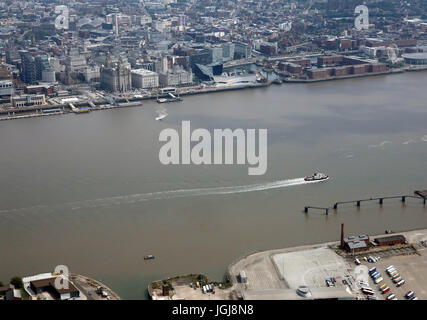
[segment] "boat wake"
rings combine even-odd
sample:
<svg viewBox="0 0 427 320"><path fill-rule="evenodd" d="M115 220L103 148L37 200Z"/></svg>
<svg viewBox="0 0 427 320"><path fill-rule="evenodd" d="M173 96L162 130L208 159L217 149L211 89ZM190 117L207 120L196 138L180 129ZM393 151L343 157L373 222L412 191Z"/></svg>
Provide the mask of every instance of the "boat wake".
<svg viewBox="0 0 427 320"><path fill-rule="evenodd" d="M182 189L139 194L135 194L87 200L72 202L49 206L40 205L26 208L0 210L0 213L11 213L15 211L34 211L47 210L51 211L56 210L62 210L66 209L77 210L88 208L108 207L117 205L130 204L147 201L192 197L207 196L226 195L235 194L269 190L320 182L322 181L305 181L304 178L295 178L297 179L278 180L278 181L254 184L238 186L201 188L193 189Z"/></svg>

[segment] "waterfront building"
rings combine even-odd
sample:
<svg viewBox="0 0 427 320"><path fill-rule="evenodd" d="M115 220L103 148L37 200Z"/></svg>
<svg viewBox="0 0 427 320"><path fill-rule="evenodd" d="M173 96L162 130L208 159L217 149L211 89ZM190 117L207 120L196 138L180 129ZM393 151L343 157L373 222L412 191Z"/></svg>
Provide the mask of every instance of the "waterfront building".
<svg viewBox="0 0 427 320"><path fill-rule="evenodd" d="M15 289L15 286L11 284L9 284L9 285L1 287L0 288L0 300L22 300L22 294L20 290L19 289Z"/></svg>
<svg viewBox="0 0 427 320"><path fill-rule="evenodd" d="M365 235L359 235L357 236L350 236L346 238L343 239L344 243L344 249L345 249L349 252L357 252L365 250L369 249L368 248L369 240L369 236Z"/></svg>
<svg viewBox="0 0 427 320"><path fill-rule="evenodd" d="M188 85L193 83L193 77L192 72L189 72L182 69L176 68L175 69L171 71L163 72L159 73L159 82L161 86L173 86Z"/></svg>
<svg viewBox="0 0 427 320"><path fill-rule="evenodd" d="M426 65L427 67L427 52L418 52L420 53L415 53L403 54L402 57L403 57L406 64L415 65Z"/></svg>
<svg viewBox="0 0 427 320"><path fill-rule="evenodd" d="M149 70L143 69L137 69L131 71L132 77L132 86L135 88L147 89L152 88L157 88L159 85L159 75L155 72Z"/></svg>
<svg viewBox="0 0 427 320"><path fill-rule="evenodd" d="M66 300L72 298L76 298L80 297L80 293L78 289L74 285L74 284L68 281L68 288L58 288L55 284L56 277L52 277L50 278L31 281L29 286L34 294L41 294L47 291L54 299L59 300Z"/></svg>
<svg viewBox="0 0 427 320"><path fill-rule="evenodd" d="M107 65L101 68L100 75L101 88L108 91L113 92L123 92L130 91L132 86L131 74L131 70L128 65L125 64L121 57L116 66L111 66L111 60L107 57Z"/></svg>
<svg viewBox="0 0 427 320"><path fill-rule="evenodd" d="M37 106L46 104L45 99L45 95L43 94L38 94L34 95L28 94L26 95L12 96L12 104L14 108L19 108L33 106Z"/></svg>
<svg viewBox="0 0 427 320"><path fill-rule="evenodd" d="M376 238L374 240L377 245L382 246L389 246L397 244L405 244L406 240L406 238L402 235L390 235L392 236L387 236Z"/></svg>
<svg viewBox="0 0 427 320"><path fill-rule="evenodd" d="M9 96L13 95L14 90L12 81L10 80L0 80L0 96Z"/></svg>

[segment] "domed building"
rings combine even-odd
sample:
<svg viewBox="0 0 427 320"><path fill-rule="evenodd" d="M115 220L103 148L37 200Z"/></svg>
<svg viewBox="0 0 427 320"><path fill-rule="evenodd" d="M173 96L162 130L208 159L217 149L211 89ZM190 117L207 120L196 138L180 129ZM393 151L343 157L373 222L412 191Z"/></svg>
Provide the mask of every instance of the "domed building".
<svg viewBox="0 0 427 320"><path fill-rule="evenodd" d="M427 65L427 52L418 52L420 53L415 53L403 54L402 57L403 57L406 64L415 65Z"/></svg>

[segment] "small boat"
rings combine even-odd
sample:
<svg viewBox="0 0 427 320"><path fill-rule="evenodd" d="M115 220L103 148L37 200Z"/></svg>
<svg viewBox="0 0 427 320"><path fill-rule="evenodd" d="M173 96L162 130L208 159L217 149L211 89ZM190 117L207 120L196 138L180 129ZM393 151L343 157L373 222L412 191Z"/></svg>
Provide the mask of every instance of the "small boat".
<svg viewBox="0 0 427 320"><path fill-rule="evenodd" d="M168 102L168 99L164 98L158 98L157 101L159 103L164 103Z"/></svg>
<svg viewBox="0 0 427 320"><path fill-rule="evenodd" d="M155 118L155 120L160 121L166 117L167 115L167 113L161 113L163 114L158 113L160 114Z"/></svg>
<svg viewBox="0 0 427 320"><path fill-rule="evenodd" d="M150 255L152 254L144 256L144 260L150 260L155 258L154 255Z"/></svg>
<svg viewBox="0 0 427 320"><path fill-rule="evenodd" d="M313 174L313 175L305 177L304 180L307 181L315 181L328 180L329 178L330 177L323 173L317 173L317 172Z"/></svg>

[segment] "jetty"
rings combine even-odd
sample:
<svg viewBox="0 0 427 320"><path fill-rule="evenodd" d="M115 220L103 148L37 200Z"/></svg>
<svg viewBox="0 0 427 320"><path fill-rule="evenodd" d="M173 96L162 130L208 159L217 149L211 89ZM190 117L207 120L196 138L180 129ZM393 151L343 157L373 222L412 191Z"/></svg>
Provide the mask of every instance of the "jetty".
<svg viewBox="0 0 427 320"><path fill-rule="evenodd" d="M387 196L379 197L354 200L336 202L330 207L324 208L326 207L306 206L304 208L304 213L308 213L310 209L324 211L325 214L328 215L330 209L337 211L339 205L348 204L354 203L357 207L361 207L362 202L368 202L377 201L379 205L383 205L384 201L390 199L400 199L401 203L405 203L407 198L418 199L423 201L423 205L426 206L427 194L427 190L422 191L415 191L414 194L416 195L407 195Z"/></svg>

